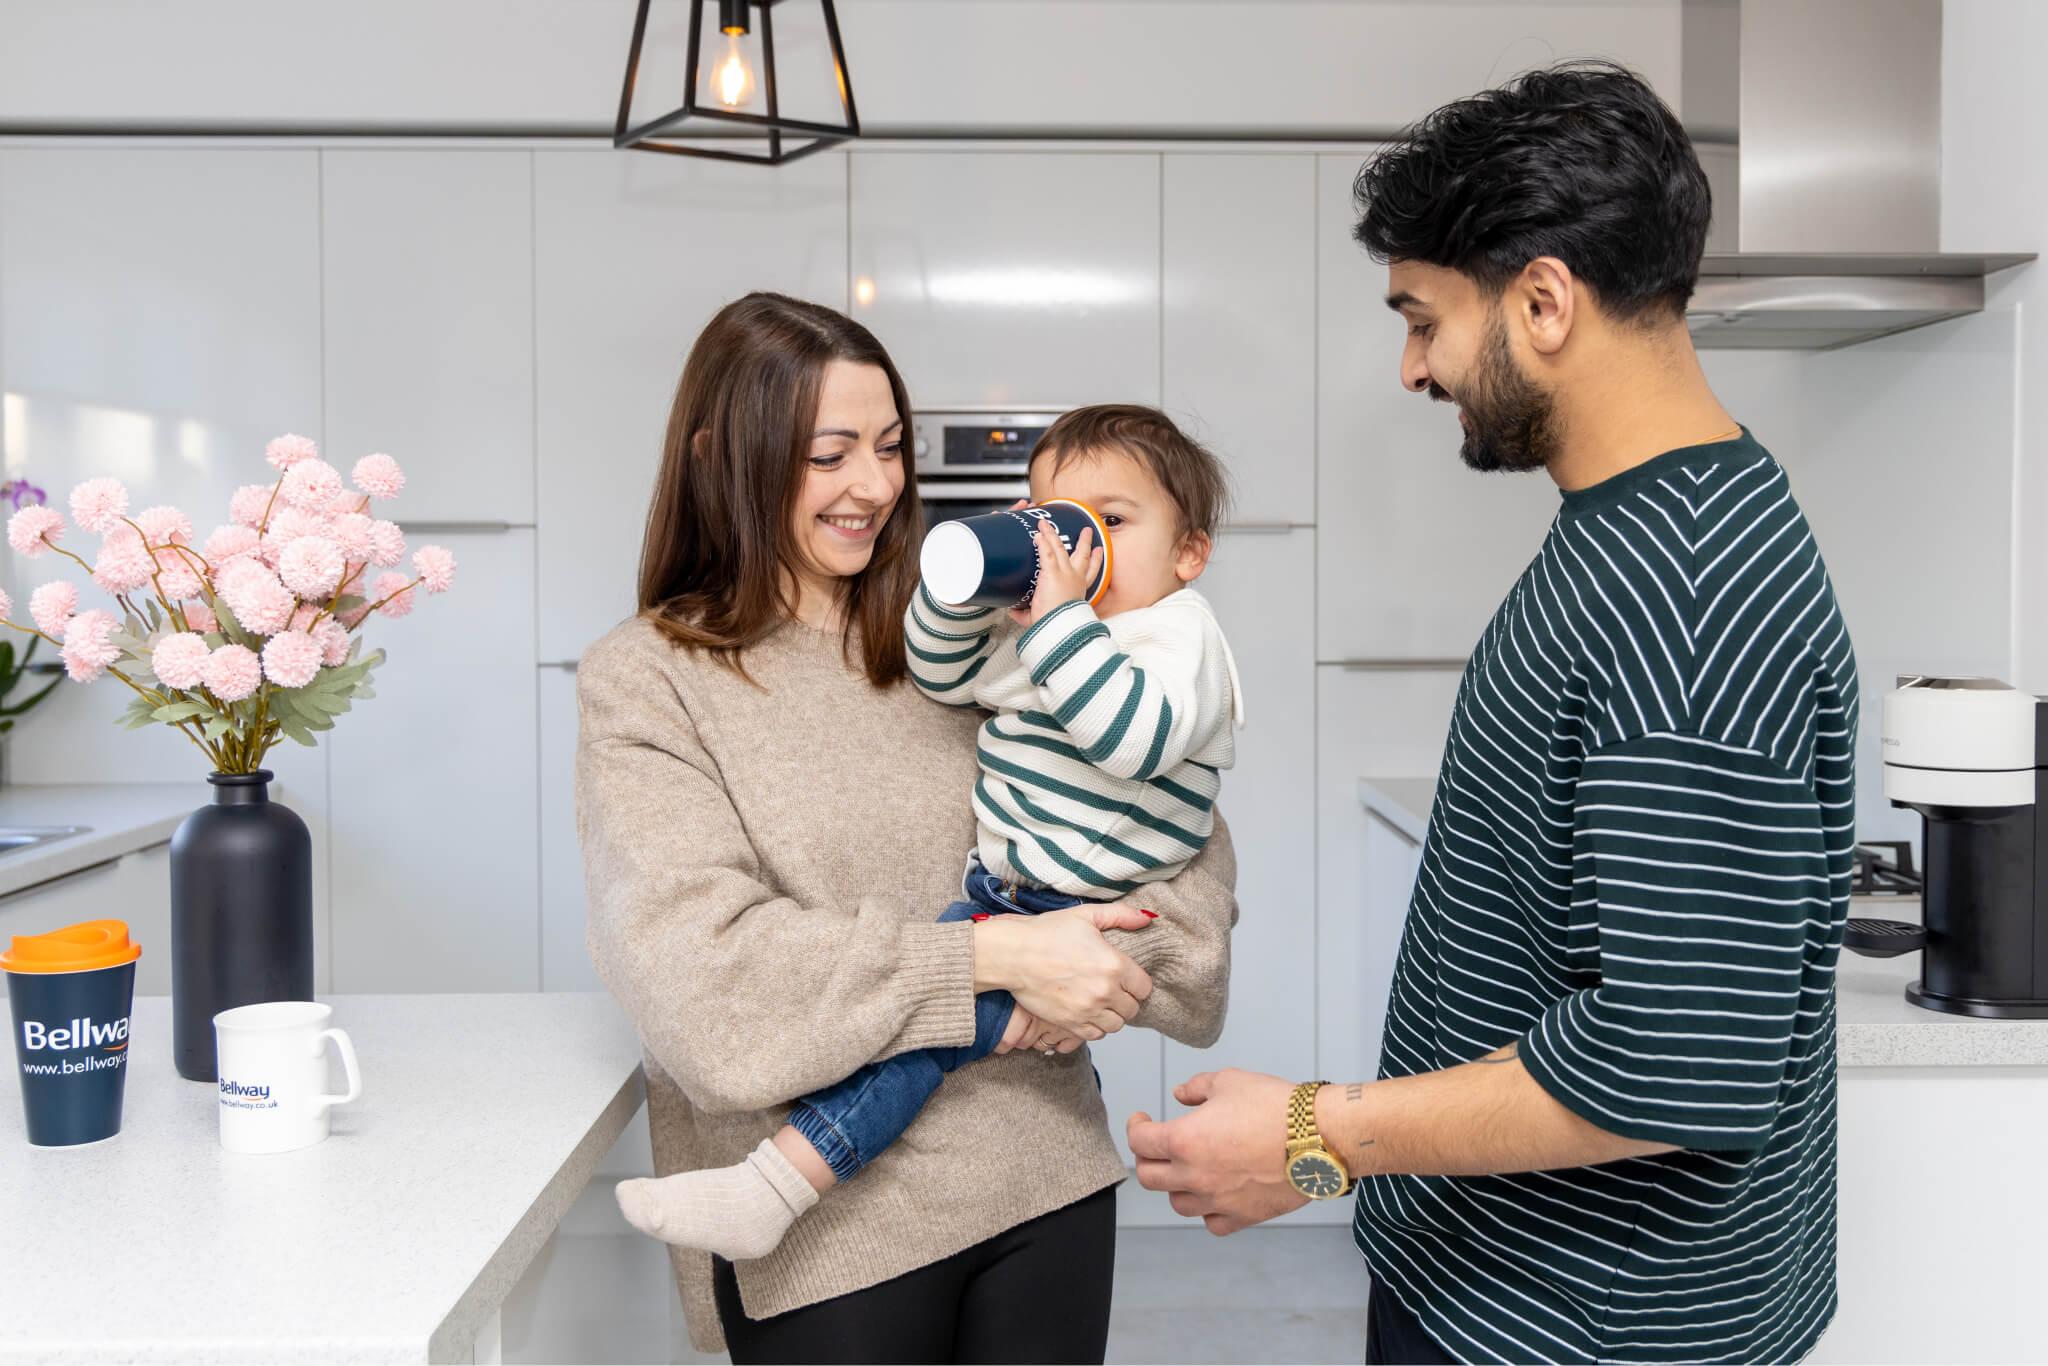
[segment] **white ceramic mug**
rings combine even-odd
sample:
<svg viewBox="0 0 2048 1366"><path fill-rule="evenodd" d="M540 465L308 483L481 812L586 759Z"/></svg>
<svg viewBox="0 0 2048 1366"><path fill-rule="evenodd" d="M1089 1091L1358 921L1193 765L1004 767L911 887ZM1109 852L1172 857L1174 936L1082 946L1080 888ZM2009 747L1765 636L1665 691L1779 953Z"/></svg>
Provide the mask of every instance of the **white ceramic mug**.
<svg viewBox="0 0 2048 1366"><path fill-rule="evenodd" d="M223 1011L215 1016L220 1137L224 1148L237 1153L278 1153L317 1144L329 1136L331 1107L356 1100L362 1091L356 1054L346 1033L330 1026L333 1007L315 1002L287 1001L255 1004ZM332 1038L346 1070L346 1094L327 1093L326 1043Z"/></svg>

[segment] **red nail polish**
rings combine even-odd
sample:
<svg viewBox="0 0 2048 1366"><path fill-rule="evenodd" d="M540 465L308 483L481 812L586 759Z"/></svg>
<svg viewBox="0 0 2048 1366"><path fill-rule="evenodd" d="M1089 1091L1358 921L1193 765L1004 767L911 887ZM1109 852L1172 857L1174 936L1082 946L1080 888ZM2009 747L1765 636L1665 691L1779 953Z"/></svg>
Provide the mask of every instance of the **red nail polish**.
<svg viewBox="0 0 2048 1366"><path fill-rule="evenodd" d="M971 920L976 923L987 921L992 917L987 913L976 913L971 915Z"/></svg>
<svg viewBox="0 0 2048 1366"><path fill-rule="evenodd" d="M1142 914L1150 918L1158 918L1158 913L1148 909L1140 908Z"/></svg>

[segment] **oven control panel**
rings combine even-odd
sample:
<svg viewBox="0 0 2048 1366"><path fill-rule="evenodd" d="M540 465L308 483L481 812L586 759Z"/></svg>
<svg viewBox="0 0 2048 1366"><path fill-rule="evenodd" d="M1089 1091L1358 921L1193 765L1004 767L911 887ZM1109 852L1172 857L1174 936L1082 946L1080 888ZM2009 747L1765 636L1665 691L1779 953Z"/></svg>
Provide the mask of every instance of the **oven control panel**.
<svg viewBox="0 0 2048 1366"><path fill-rule="evenodd" d="M1027 473L1030 456L1046 430L1059 415L1055 409L1024 412L921 412L915 416L915 470L919 478Z"/></svg>

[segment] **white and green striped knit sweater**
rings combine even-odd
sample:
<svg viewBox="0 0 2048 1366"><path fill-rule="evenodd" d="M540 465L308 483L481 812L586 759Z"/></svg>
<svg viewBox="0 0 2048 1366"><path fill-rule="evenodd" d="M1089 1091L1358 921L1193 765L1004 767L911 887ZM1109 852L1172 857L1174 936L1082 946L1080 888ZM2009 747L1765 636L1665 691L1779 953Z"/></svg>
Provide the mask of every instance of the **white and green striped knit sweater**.
<svg viewBox="0 0 2048 1366"><path fill-rule="evenodd" d="M1117 899L1143 884L1171 878L1196 856L1211 833L1221 771L1234 763L1234 726L1242 720L1235 666L1214 613L1199 592L1184 588L1153 605L1101 620L1085 602L1066 603L1020 633L1002 609L965 610L942 607L921 584L905 619L910 672L919 690L943 704L992 710L977 739L980 774L973 797L982 863L1000 877L1089 899Z"/></svg>

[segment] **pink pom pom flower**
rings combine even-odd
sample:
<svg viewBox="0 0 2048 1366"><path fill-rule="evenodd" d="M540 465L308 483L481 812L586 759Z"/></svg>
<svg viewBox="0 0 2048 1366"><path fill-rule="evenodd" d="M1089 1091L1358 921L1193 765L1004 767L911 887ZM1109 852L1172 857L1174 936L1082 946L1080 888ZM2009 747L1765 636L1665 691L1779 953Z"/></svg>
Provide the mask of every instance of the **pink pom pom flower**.
<svg viewBox="0 0 2048 1366"><path fill-rule="evenodd" d="M140 537L130 528L122 527L119 534L109 535L103 543L92 572L94 582L110 593L127 593L150 583L155 569L154 561L144 547Z"/></svg>
<svg viewBox="0 0 2048 1366"><path fill-rule="evenodd" d="M191 632L179 632L160 638L152 653L152 669L158 679L170 687L182 690L199 687L212 651L202 636Z"/></svg>
<svg viewBox="0 0 2048 1366"><path fill-rule="evenodd" d="M354 486L364 494L374 499L385 500L397 497L405 487L405 477L398 463L388 454L374 453L359 460L352 469L351 478Z"/></svg>
<svg viewBox="0 0 2048 1366"><path fill-rule="evenodd" d="M94 608L73 617L68 625L60 653L70 679L83 683L91 683L120 658L120 650L108 639L118 623L110 612Z"/></svg>
<svg viewBox="0 0 2048 1366"><path fill-rule="evenodd" d="M181 604L180 609L191 631L199 633L218 631L218 621L211 607L204 600L193 600Z"/></svg>
<svg viewBox="0 0 2048 1366"><path fill-rule="evenodd" d="M322 648L309 633L294 630L283 632L273 637L264 647L261 658L263 673L279 687L296 688L311 682L321 667Z"/></svg>
<svg viewBox="0 0 2048 1366"><path fill-rule="evenodd" d="M350 637L348 631L341 623L330 617L321 620L311 630L311 637L321 645L321 663L328 667L337 667L346 663L350 646Z"/></svg>
<svg viewBox="0 0 2048 1366"><path fill-rule="evenodd" d="M216 528L208 537L201 551L216 575L222 573L228 565L238 558L252 555L260 543L260 536L253 527L236 523Z"/></svg>
<svg viewBox="0 0 2048 1366"><path fill-rule="evenodd" d="M316 513L324 513L326 506L343 491L343 485L340 474L333 467L318 459L308 459L292 466L285 474L279 495L290 505Z"/></svg>
<svg viewBox="0 0 2048 1366"><path fill-rule="evenodd" d="M30 613L38 629L48 636L61 642L65 637L67 627L76 612L79 598L77 586L67 581L53 581L42 585L33 591L30 600Z"/></svg>
<svg viewBox="0 0 2048 1366"><path fill-rule="evenodd" d="M280 554L278 573L284 584L300 599L316 600L330 597L338 586L346 566L343 554L333 541L319 535L305 535L289 543Z"/></svg>
<svg viewBox="0 0 2048 1366"><path fill-rule="evenodd" d="M119 481L109 478L95 478L78 485L70 495L70 506L73 518L81 528L96 534L103 534L120 525L129 503L129 493Z"/></svg>
<svg viewBox="0 0 2048 1366"><path fill-rule="evenodd" d="M219 595L239 622L248 630L267 635L285 628L298 604L293 595L267 566L248 560L241 560L223 574L218 585Z"/></svg>
<svg viewBox="0 0 2048 1366"><path fill-rule="evenodd" d="M65 526L64 519L56 510L43 505L31 505L16 512L9 520L8 537L11 547L25 558L33 559L43 554L60 539Z"/></svg>
<svg viewBox="0 0 2048 1366"><path fill-rule="evenodd" d="M429 594L439 594L451 587L456 568L455 556L442 546L430 545L421 548L413 557L413 566L423 586Z"/></svg>
<svg viewBox="0 0 2048 1366"><path fill-rule="evenodd" d="M349 512L334 516L327 534L351 562L365 562L370 558L372 547L371 541L372 519L361 513Z"/></svg>
<svg viewBox="0 0 2048 1366"><path fill-rule="evenodd" d="M405 576L397 573L387 573L379 576L372 588L370 599L372 603L381 603L379 609L385 616L395 620L408 615L413 609L416 595Z"/></svg>
<svg viewBox="0 0 2048 1366"><path fill-rule="evenodd" d="M203 590L203 582L198 572L181 554L158 552L157 559L159 568L155 583L167 601L176 601L197 597Z"/></svg>
<svg viewBox="0 0 2048 1366"><path fill-rule="evenodd" d="M270 441L266 447L265 458L272 467L281 471L286 471L305 461L317 458L318 452L317 444L310 438L293 433L288 433Z"/></svg>
<svg viewBox="0 0 2048 1366"><path fill-rule="evenodd" d="M239 644L229 644L212 651L204 666L202 676L205 685L219 700L231 702L247 698L255 692L262 678L260 660L256 653Z"/></svg>
<svg viewBox="0 0 2048 1366"><path fill-rule="evenodd" d="M230 518L233 523L251 528L259 528L263 525L267 511L272 508L274 491L272 486L251 484L240 486L231 497L229 508Z"/></svg>
<svg viewBox="0 0 2048 1366"><path fill-rule="evenodd" d="M12 616L14 606L12 598L4 589L0 589L0 618L7 618Z"/></svg>
<svg viewBox="0 0 2048 1366"><path fill-rule="evenodd" d="M371 562L379 567L398 565L405 557L405 540L399 527L391 521L379 519L374 521L370 530Z"/></svg>
<svg viewBox="0 0 2048 1366"><path fill-rule="evenodd" d="M151 546L189 543L193 534L193 525L188 516L174 506L160 505L145 509L136 516L134 520Z"/></svg>

